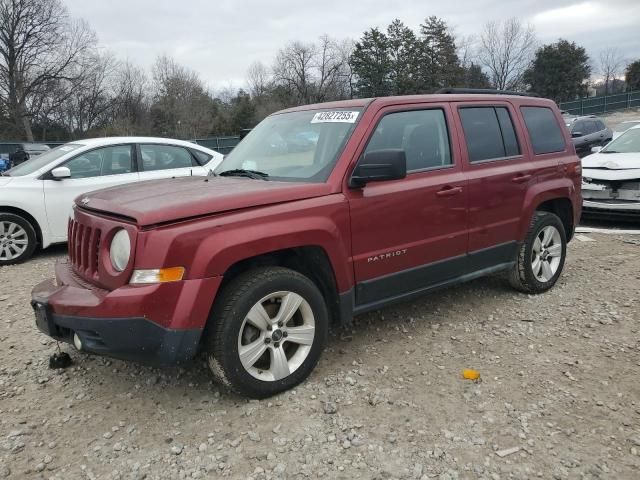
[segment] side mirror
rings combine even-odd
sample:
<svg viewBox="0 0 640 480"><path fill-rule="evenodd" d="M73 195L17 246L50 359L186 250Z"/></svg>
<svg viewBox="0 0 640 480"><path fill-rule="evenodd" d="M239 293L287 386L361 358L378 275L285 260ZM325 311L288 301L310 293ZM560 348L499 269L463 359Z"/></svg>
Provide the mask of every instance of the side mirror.
<svg viewBox="0 0 640 480"><path fill-rule="evenodd" d="M575 131L577 132L572 132L572 134L571 134L573 138L583 137L583 133L581 132Z"/></svg>
<svg viewBox="0 0 640 480"><path fill-rule="evenodd" d="M601 151L604 148L601 146L595 146L591 148L591 152L593 153L597 153Z"/></svg>
<svg viewBox="0 0 640 480"><path fill-rule="evenodd" d="M64 166L60 166L62 167L53 168L55 169L51 170L51 174L54 180L59 180L71 178L71 173L69 168Z"/></svg>
<svg viewBox="0 0 640 480"><path fill-rule="evenodd" d="M350 188L358 188L363 186L372 181L383 181L401 179L406 177L406 155L404 150L400 149L384 149L369 152L362 157L356 166L351 177L349 184Z"/></svg>

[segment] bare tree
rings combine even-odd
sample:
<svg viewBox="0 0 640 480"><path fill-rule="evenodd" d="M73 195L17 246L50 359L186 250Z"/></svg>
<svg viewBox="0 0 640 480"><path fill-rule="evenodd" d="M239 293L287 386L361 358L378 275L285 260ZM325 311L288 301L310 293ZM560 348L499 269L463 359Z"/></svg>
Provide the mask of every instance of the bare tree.
<svg viewBox="0 0 640 480"><path fill-rule="evenodd" d="M518 90L523 88L523 76L535 53L537 44L535 32L532 25L524 25L515 17L502 22L493 21L486 24L480 36L480 42L478 52L478 58L481 65L486 68L493 86L498 89Z"/></svg>
<svg viewBox="0 0 640 480"><path fill-rule="evenodd" d="M115 75L114 86L115 101L113 106L112 121L112 133L123 135L130 135L138 133L144 133L149 131L148 121L149 99L147 93L149 89L149 81L145 71L127 61L119 65Z"/></svg>
<svg viewBox="0 0 640 480"><path fill-rule="evenodd" d="M285 88L291 96L294 103L301 104L309 103L312 101L313 79L313 69L317 50L315 45L298 42L292 42L278 52L273 68L273 73L275 82Z"/></svg>
<svg viewBox="0 0 640 480"><path fill-rule="evenodd" d="M278 52L273 67L273 75L275 87L279 87L285 91L290 104L303 104L341 98L351 95L350 83L353 75L349 65L349 60L353 46L352 42L339 42L325 35L319 38L318 44L304 44L300 42L292 42Z"/></svg>
<svg viewBox="0 0 640 480"><path fill-rule="evenodd" d="M159 56L153 67L154 101L151 112L156 129L162 134L183 137L197 137L209 133L212 125L212 99L203 83L195 72L179 64L169 57L165 56Z"/></svg>
<svg viewBox="0 0 640 480"><path fill-rule="evenodd" d="M268 69L262 62L256 61L251 64L247 72L247 81L250 95L254 98L261 97L265 95L268 92L271 81Z"/></svg>
<svg viewBox="0 0 640 480"><path fill-rule="evenodd" d="M606 94L613 93L613 83L620 75L625 65L625 61L624 59L616 48L608 48L600 52L599 61L599 69L604 81L605 91Z"/></svg>
<svg viewBox="0 0 640 480"><path fill-rule="evenodd" d="M344 94L344 90L342 87L347 72L348 56L344 55L350 53L343 50L338 42L325 35L320 37L319 44L316 49L317 53L316 57L313 63L316 71L317 78L316 80L315 93L313 101L318 102L341 98Z"/></svg>
<svg viewBox="0 0 640 480"><path fill-rule="evenodd" d="M95 36L85 22L72 20L60 0L0 0L0 98L13 121L17 131L22 130L28 141L33 139L31 124L32 117L37 114L34 110L40 102L32 102L33 98L54 82L65 79L72 80L83 70L79 67L87 51L95 45Z"/></svg>
<svg viewBox="0 0 640 480"><path fill-rule="evenodd" d="M466 36L456 36L455 41L457 52L461 67L467 68L476 60L477 54L477 46L478 38L474 35L468 35Z"/></svg>

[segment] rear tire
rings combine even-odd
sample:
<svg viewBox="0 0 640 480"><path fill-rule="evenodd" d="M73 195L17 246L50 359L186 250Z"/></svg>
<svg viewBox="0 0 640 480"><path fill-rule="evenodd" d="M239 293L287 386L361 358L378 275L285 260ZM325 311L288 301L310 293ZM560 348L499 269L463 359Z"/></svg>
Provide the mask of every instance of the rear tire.
<svg viewBox="0 0 640 480"><path fill-rule="evenodd" d="M266 267L248 271L233 279L224 289L216 301L205 338L208 364L217 380L242 395L254 398L265 398L294 387L307 378L316 365L324 348L328 332L328 311L322 294L312 281L298 272L280 267Z"/></svg>
<svg viewBox="0 0 640 480"><path fill-rule="evenodd" d="M29 259L33 254L37 246L37 236L34 228L29 221L18 215L10 213L4 213L0 212L0 266L20 263Z"/></svg>
<svg viewBox="0 0 640 480"><path fill-rule="evenodd" d="M559 217L552 213L540 211L536 211L533 216L528 233L523 244L519 248L515 264L509 275L509 282L512 287L525 293L538 294L549 290L557 281L562 272L566 257L566 251L567 243L565 229Z"/></svg>

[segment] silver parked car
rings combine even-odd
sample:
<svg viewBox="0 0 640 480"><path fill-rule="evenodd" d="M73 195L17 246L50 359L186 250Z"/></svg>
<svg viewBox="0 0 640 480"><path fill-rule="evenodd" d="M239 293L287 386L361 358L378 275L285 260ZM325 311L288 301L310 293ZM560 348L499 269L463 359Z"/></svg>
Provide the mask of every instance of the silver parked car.
<svg viewBox="0 0 640 480"><path fill-rule="evenodd" d="M605 145L612 140L613 133L611 129L606 126L603 121L592 115L591 116L565 117L565 122L571 133L576 151L580 155L585 155L590 153L592 147Z"/></svg>

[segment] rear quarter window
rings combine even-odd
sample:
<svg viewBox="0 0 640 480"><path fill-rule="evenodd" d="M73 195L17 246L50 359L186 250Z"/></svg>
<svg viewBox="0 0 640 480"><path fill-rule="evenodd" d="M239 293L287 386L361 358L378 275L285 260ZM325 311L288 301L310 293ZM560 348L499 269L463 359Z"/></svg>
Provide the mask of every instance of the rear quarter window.
<svg viewBox="0 0 640 480"><path fill-rule="evenodd" d="M534 153L537 155L549 153L561 152L565 150L565 140L561 129L551 108L545 107L520 107L532 145Z"/></svg>

